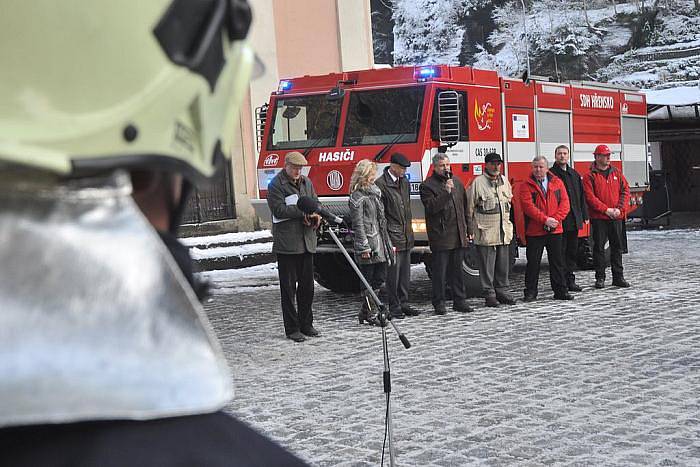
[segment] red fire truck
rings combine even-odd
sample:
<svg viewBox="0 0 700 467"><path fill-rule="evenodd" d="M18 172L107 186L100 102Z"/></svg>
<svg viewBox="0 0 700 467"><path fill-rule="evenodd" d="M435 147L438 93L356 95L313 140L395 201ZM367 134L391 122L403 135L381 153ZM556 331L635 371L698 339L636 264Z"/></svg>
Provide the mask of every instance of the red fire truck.
<svg viewBox="0 0 700 467"><path fill-rule="evenodd" d="M484 156L493 150L504 156L504 172L516 191L518 183L530 175L530 162L537 153L553 161L554 149L562 143L571 148L572 164L582 174L588 173L596 144L607 144L613 151L612 164L622 169L631 186L631 209L642 203L642 193L648 189L646 104L644 95L636 90L589 82L557 83L534 79L526 81L501 77L495 71L439 65L379 69L300 77L281 81L278 89L258 112L259 157L257 174L259 198L253 201L257 213L263 220L271 218L265 201L268 183L283 167L284 155L293 149L304 153L309 163L304 172L312 181L324 206L340 215L346 214L350 176L356 163L364 158L377 161L381 173L393 152L400 151L412 162L407 174L411 183L411 198L416 245L412 253L413 262L425 262L429 269L430 253L425 232L424 210L418 194L420 182L431 174L433 157L440 149L449 156L452 170L466 185L483 170ZM321 234L318 253L315 257L316 281L334 291L359 290L359 283L332 241ZM468 254L463 268L471 292L478 291L478 274L473 256ZM522 216L516 205L514 215L518 239L523 241ZM352 250L352 228L341 230L341 237ZM580 235L584 240L589 232L584 228Z"/></svg>

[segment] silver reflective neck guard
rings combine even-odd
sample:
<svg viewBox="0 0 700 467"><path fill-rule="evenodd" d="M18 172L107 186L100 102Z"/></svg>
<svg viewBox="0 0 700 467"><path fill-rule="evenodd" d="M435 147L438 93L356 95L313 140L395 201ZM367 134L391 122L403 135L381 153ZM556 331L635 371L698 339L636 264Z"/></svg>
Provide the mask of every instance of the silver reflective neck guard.
<svg viewBox="0 0 700 467"><path fill-rule="evenodd" d="M196 297L162 241L132 200L130 178L122 171L107 177L58 182L52 179L30 181L0 172L0 426L106 419L146 419L209 412L222 407L232 396L231 381L225 359Z"/></svg>

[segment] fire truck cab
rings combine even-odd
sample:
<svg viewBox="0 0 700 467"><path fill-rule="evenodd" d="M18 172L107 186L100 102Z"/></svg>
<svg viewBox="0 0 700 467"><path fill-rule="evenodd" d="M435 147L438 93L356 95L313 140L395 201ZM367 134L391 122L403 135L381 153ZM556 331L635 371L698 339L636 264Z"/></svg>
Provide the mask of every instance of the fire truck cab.
<svg viewBox="0 0 700 467"><path fill-rule="evenodd" d="M380 175L393 152L401 152L412 162L406 173L411 185L411 204L416 245L412 253L412 262L425 262L429 271L430 255L425 226L423 206L418 195L420 183L432 173L432 157L440 150L450 158L452 172L467 186L473 178L482 173L485 155L495 151L503 156L505 174L517 192L517 184L530 175L530 164L535 154L545 155L552 163L555 148L563 144L570 148L572 165L583 175L589 172L596 144L607 144L613 151L612 164L623 170L631 189L631 210L640 203L648 185L646 104L644 95L633 89L588 82L555 83L541 80L524 81L501 77L494 71L439 65L366 70L282 80L268 103L258 110L259 155L257 177L259 197L252 202L261 219L271 219L266 203L267 185L284 166L284 155L293 149L304 153L309 163L303 173L311 180L324 206L339 215L347 214L350 177L357 162L363 159L376 160ZM315 262L317 283L334 291L359 291L359 282L334 243L321 231ZM462 266L470 293L479 294L478 270L470 253ZM519 243L524 243L522 214L515 202L513 216ZM352 251L352 226L340 230L344 244ZM580 237L587 238L589 229L583 228ZM513 243L513 258L517 254L517 245Z"/></svg>

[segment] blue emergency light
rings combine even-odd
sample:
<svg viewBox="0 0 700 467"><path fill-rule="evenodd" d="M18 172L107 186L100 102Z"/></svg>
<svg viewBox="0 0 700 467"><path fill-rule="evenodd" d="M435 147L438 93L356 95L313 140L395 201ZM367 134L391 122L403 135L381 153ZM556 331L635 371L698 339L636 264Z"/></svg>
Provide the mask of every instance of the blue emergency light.
<svg viewBox="0 0 700 467"><path fill-rule="evenodd" d="M421 67L416 70L415 74L415 78L421 80L425 80L437 77L439 77L439 70L432 66L427 66L425 67Z"/></svg>
<svg viewBox="0 0 700 467"><path fill-rule="evenodd" d="M287 91L291 89L292 87L292 82L288 80L281 80L278 87L278 91L281 92Z"/></svg>

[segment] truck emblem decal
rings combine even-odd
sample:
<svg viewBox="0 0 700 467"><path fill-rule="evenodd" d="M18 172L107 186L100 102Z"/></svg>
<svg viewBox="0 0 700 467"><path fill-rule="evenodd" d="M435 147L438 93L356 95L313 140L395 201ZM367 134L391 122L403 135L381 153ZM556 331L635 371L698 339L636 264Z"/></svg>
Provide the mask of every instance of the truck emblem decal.
<svg viewBox="0 0 700 467"><path fill-rule="evenodd" d="M328 173L327 178L327 184L331 190L336 191L340 190L343 185L343 177L341 173L337 170L333 170Z"/></svg>
<svg viewBox="0 0 700 467"><path fill-rule="evenodd" d="M479 106L478 100L475 96L474 105L474 115L477 126L480 131L491 129L493 125L494 116L495 110L490 102L487 102L481 106Z"/></svg>
<svg viewBox="0 0 700 467"><path fill-rule="evenodd" d="M278 164L279 160L279 155L275 153L272 153L267 156L264 161L264 166L268 167L271 166L275 166Z"/></svg>
<svg viewBox="0 0 700 467"><path fill-rule="evenodd" d="M345 151L325 152L320 152L318 160L320 162L328 162L349 161L353 161L355 154L354 150L345 149Z"/></svg>
<svg viewBox="0 0 700 467"><path fill-rule="evenodd" d="M609 96L604 96L600 95L593 93L595 94L580 94L580 106L583 108L610 109L614 109L614 101L613 97Z"/></svg>

